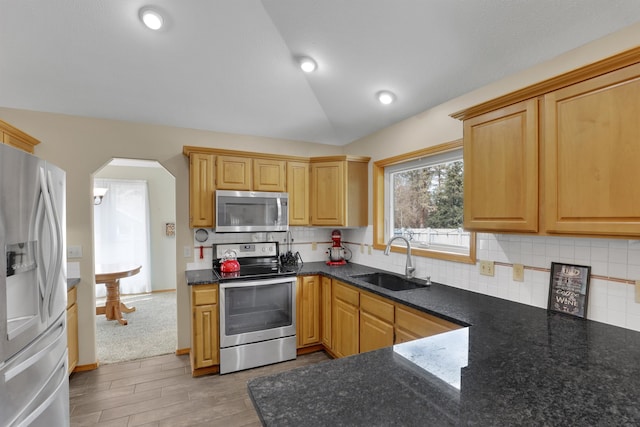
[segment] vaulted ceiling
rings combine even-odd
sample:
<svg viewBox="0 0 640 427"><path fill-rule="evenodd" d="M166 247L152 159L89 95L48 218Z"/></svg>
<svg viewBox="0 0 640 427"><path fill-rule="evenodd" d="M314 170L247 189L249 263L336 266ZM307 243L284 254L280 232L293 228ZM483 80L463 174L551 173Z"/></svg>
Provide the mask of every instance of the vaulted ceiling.
<svg viewBox="0 0 640 427"><path fill-rule="evenodd" d="M484 85L547 60L640 21L640 0L191 0L0 0L0 106L49 112L342 145ZM152 32L139 21L139 8L152 5L164 15L166 26ZM313 57L319 65L315 73L305 74L297 67L296 58L304 54ZM376 101L374 94L385 88L398 96L394 104L383 106Z"/></svg>

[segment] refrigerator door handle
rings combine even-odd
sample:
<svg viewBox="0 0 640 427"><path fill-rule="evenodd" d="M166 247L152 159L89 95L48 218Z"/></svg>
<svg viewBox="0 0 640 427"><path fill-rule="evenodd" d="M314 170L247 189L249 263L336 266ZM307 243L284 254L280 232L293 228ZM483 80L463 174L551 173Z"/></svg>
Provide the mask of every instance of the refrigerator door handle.
<svg viewBox="0 0 640 427"><path fill-rule="evenodd" d="M4 382L7 382L41 360L44 357L48 355L49 350L53 347L58 344L58 339L61 335L65 333L64 322L61 322L56 329L58 334L47 346L34 355L25 360L14 367L6 371L4 375Z"/></svg>
<svg viewBox="0 0 640 427"><path fill-rule="evenodd" d="M55 202L54 186L50 170L47 175L47 195L50 201L51 213L50 223L53 231L55 229L55 239L56 243L53 248L54 253L52 257L54 261L55 269L52 276L51 285L49 292L49 316L53 316L53 304L54 300L53 295L53 290L56 285L56 281L61 271L63 259L62 258L62 250L61 243L63 240L61 223L60 218Z"/></svg>
<svg viewBox="0 0 640 427"><path fill-rule="evenodd" d="M52 201L49 193L47 180L45 176L44 168L40 168L39 172L41 188L41 193L43 197L46 217L48 222L52 241L51 242L51 250L55 252L49 254L48 267L46 271L46 279L44 303L48 309L52 291L55 284L56 257L55 253L59 244L58 237L57 228L53 214Z"/></svg>

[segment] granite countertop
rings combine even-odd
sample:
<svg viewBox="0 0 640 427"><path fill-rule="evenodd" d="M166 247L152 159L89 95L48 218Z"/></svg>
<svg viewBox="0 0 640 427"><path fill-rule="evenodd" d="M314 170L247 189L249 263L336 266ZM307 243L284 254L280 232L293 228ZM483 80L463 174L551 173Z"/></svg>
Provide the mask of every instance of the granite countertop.
<svg viewBox="0 0 640 427"><path fill-rule="evenodd" d="M353 264L333 268L318 262L303 264L299 274L322 274L468 326L459 330L374 351L251 380L248 389L261 420L266 426L297 425L313 426L364 425L370 426L439 425L511 426L518 425L553 426L640 425L640 333L600 323L549 312L545 310L434 283L430 288L396 292L388 291L348 277L353 274L378 270Z"/></svg>
<svg viewBox="0 0 640 427"><path fill-rule="evenodd" d="M71 290L71 289L79 284L81 280L80 278L68 278L67 281L67 291Z"/></svg>

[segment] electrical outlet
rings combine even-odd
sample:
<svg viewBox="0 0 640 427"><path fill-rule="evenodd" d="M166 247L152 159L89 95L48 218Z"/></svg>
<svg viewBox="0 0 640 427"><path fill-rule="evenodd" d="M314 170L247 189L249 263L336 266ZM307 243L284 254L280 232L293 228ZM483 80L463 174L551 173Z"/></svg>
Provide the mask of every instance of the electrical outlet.
<svg viewBox="0 0 640 427"><path fill-rule="evenodd" d="M524 265L522 264L513 264L513 280L516 281L523 282L524 280Z"/></svg>
<svg viewBox="0 0 640 427"><path fill-rule="evenodd" d="M636 303L640 303L640 280L636 280L635 285L635 301Z"/></svg>
<svg viewBox="0 0 640 427"><path fill-rule="evenodd" d="M312 242L311 244L311 248L313 251L317 250L317 242Z"/></svg>
<svg viewBox="0 0 640 427"><path fill-rule="evenodd" d="M183 250L183 254L184 258L190 258L192 255L191 247L189 246L184 246Z"/></svg>
<svg viewBox="0 0 640 427"><path fill-rule="evenodd" d="M481 259L480 264L480 274L483 275L490 276L494 276L495 272L494 271L494 262L492 261L482 261Z"/></svg>
<svg viewBox="0 0 640 427"><path fill-rule="evenodd" d="M372 245L368 245L368 255L372 255Z"/></svg>
<svg viewBox="0 0 640 427"><path fill-rule="evenodd" d="M69 245L67 248L67 258L82 258L83 255L82 246L76 245Z"/></svg>
<svg viewBox="0 0 640 427"><path fill-rule="evenodd" d="M360 253L363 254L364 254L364 245L362 242L360 245Z"/></svg>

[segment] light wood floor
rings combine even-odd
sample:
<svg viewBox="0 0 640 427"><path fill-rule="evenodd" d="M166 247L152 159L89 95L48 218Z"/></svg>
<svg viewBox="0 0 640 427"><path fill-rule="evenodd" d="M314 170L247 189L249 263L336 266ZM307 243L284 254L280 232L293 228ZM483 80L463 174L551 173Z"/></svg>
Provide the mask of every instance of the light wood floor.
<svg viewBox="0 0 640 427"><path fill-rule="evenodd" d="M164 355L136 361L105 365L93 371L73 373L70 377L70 396L71 426L221 426L228 427L261 425L247 391L247 383L249 379L321 362L330 359L323 351L297 357L296 360L224 375L214 374L196 378L191 377L188 356Z"/></svg>

